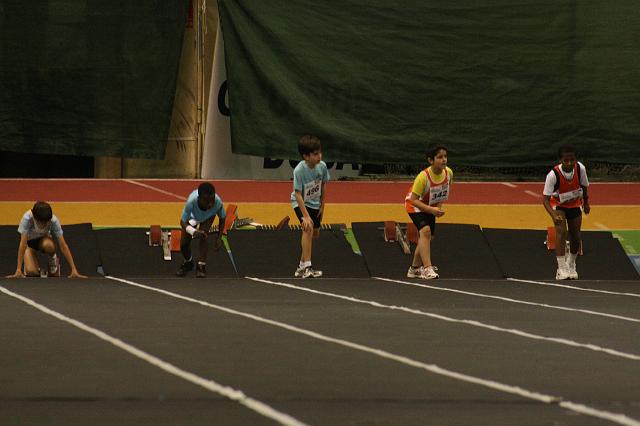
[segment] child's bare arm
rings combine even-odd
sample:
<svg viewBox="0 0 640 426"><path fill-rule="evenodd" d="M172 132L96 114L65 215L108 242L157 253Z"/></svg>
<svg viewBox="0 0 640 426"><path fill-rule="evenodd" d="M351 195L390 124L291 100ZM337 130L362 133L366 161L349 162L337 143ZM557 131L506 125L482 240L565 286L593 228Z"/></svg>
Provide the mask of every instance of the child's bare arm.
<svg viewBox="0 0 640 426"><path fill-rule="evenodd" d="M321 217L322 218L324 210L325 202L325 182L322 182L321 189L320 207L319 210L319 217Z"/></svg>
<svg viewBox="0 0 640 426"><path fill-rule="evenodd" d="M545 195L543 197L543 204L547 212L550 216L556 225L557 224L561 224L563 220L563 219L562 215L553 209L550 204L550 200L551 196Z"/></svg>
<svg viewBox="0 0 640 426"><path fill-rule="evenodd" d="M27 239L28 237L26 233L20 235L21 236L19 245L18 250L17 265L16 270L13 275L8 275L7 278L20 278L25 276L22 270L24 260L24 256L27 248Z"/></svg>
<svg viewBox="0 0 640 426"><path fill-rule="evenodd" d="M441 217L444 213L439 206L434 207L426 204L420 200L416 194L412 192L410 200L411 204L423 212L435 215L437 217Z"/></svg>
<svg viewBox="0 0 640 426"><path fill-rule="evenodd" d="M69 278L87 278L87 276L81 275L78 271L74 262L73 256L67 243L62 235L58 236L58 242L62 253L70 266L71 270Z"/></svg>
<svg viewBox="0 0 640 426"><path fill-rule="evenodd" d="M589 196L588 195L587 188L586 186L582 186L583 192L583 210L585 214L589 214L590 212Z"/></svg>

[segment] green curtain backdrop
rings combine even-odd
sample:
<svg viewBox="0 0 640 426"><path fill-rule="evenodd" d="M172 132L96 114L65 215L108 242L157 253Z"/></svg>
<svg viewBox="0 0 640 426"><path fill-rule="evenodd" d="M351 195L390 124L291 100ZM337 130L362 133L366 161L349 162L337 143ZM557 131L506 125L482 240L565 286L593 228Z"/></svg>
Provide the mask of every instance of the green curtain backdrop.
<svg viewBox="0 0 640 426"><path fill-rule="evenodd" d="M164 156L174 96L183 35L189 0L0 0L0 151L151 158L160 158Z"/></svg>
<svg viewBox="0 0 640 426"><path fill-rule="evenodd" d="M325 157L331 160L367 162L422 162L426 144L437 141L449 144L451 160L458 164L496 166L532 166L552 163L561 142L577 144L581 159L629 163L640 163L640 10L637 0L459 0L455 1L413 0L219 0L226 59L233 148L234 153L297 159L296 142L303 133L314 133L322 137Z"/></svg>

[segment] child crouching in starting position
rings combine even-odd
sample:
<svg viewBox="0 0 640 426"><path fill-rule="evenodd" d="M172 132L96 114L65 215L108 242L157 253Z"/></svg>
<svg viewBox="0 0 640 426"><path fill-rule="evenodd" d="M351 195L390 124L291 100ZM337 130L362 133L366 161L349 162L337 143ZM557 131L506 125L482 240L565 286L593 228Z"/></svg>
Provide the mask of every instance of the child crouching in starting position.
<svg viewBox="0 0 640 426"><path fill-rule="evenodd" d="M294 274L295 277L308 278L322 277L322 271L313 269L311 259L313 238L318 238L325 204L325 184L329 179L328 167L322 160L321 142L316 136L304 135L298 143L298 149L304 160L297 165L293 173L293 191L291 195L291 202L295 212L302 225L301 248L301 255L299 265Z"/></svg>
<svg viewBox="0 0 640 426"><path fill-rule="evenodd" d="M431 264L431 240L435 232L436 217L441 217L445 213L442 209L442 205L449 197L454 172L447 165L448 149L443 145L434 145L427 150L427 160L430 165L417 176L405 199L405 207L411 219L416 226L419 232L418 242L411 265L407 273L407 278L438 279L439 275L436 267Z"/></svg>
<svg viewBox="0 0 640 426"><path fill-rule="evenodd" d="M199 257L196 269L196 278L206 278L206 262L208 249L207 240L216 215L219 219L218 233L214 242L214 247L217 251L222 245L221 239L226 215L221 198L216 194L214 186L208 182L204 182L189 195L184 207L180 222L182 230L180 244L181 252L184 258L184 262L175 274L181 278L194 268L194 262L192 257L191 246L192 239L199 238Z"/></svg>
<svg viewBox="0 0 640 426"><path fill-rule="evenodd" d="M543 205L553 221L556 234L556 254L558 267L555 280L578 279L578 274L576 268L576 260L581 244L581 240L582 206L585 214L589 214L590 210L587 191L589 184L585 168L583 164L577 161L575 148L570 145L564 145L559 148L558 153L560 164L556 165L547 175L545 180ZM566 247L567 233L570 241L570 253L566 254Z"/></svg>
<svg viewBox="0 0 640 426"><path fill-rule="evenodd" d="M68 278L88 278L78 272L71 252L64 238L62 229L59 219L52 212L51 206L47 202L39 201L34 204L33 208L24 214L19 224L18 231L21 236L18 250L17 265L15 273L7 278L18 278L40 276L40 272L37 257L37 251L47 254L49 258L48 265L48 276L60 276L60 262L56 252L56 246L53 237L57 239L60 249L71 269Z"/></svg>

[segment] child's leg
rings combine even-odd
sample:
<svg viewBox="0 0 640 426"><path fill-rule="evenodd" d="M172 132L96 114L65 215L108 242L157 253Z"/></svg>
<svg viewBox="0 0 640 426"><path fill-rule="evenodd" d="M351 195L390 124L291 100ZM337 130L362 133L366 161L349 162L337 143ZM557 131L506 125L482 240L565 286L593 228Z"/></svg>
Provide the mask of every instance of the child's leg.
<svg viewBox="0 0 640 426"><path fill-rule="evenodd" d="M565 219L559 224L555 224L556 240L556 249L555 249L557 257L561 257L565 256L566 249L567 231L567 222L565 214L562 210L557 210Z"/></svg>
<svg viewBox="0 0 640 426"><path fill-rule="evenodd" d="M208 251L208 238L199 238L199 256L198 263L206 263ZM208 233L213 225L214 216L206 221L201 223L198 230Z"/></svg>
<svg viewBox="0 0 640 426"><path fill-rule="evenodd" d="M416 250L420 262L422 266L427 267L432 265L431 261L430 250L430 245L432 234L430 226L425 226L419 230L419 237L418 244ZM414 266L420 266L414 263L413 267ZM414 262L416 258L414 254Z"/></svg>
<svg viewBox="0 0 640 426"><path fill-rule="evenodd" d="M568 230L570 245L570 252L573 254L577 254L579 251L581 239L581 230L582 216L580 216L567 220L568 226Z"/></svg>
<svg viewBox="0 0 640 426"><path fill-rule="evenodd" d="M23 261L24 265L24 272L26 276L40 276L39 265L37 259L36 251L28 246L25 252Z"/></svg>
<svg viewBox="0 0 640 426"><path fill-rule="evenodd" d="M56 252L56 247L54 242L52 238L50 237L43 237L40 242L39 246L39 250L45 253L50 256L53 256Z"/></svg>
<svg viewBox="0 0 640 426"><path fill-rule="evenodd" d="M189 261L192 260L191 246L192 236L186 232L183 231L181 234L180 247L181 253L183 256L185 261Z"/></svg>
<svg viewBox="0 0 640 426"><path fill-rule="evenodd" d="M570 279L578 279L578 275L576 269L576 261L580 247L581 240L580 231L582 219L581 212L579 209L572 209L567 216L568 229L570 245L570 253L567 254L567 263Z"/></svg>
<svg viewBox="0 0 640 426"><path fill-rule="evenodd" d="M301 243L301 255L300 262L311 262L312 246L313 238L315 231L314 229L302 230Z"/></svg>
<svg viewBox="0 0 640 426"><path fill-rule="evenodd" d="M418 268L422 266L422 260L420 255L420 251L418 247L416 247L412 261L411 267ZM417 242L420 243L420 240Z"/></svg>
<svg viewBox="0 0 640 426"><path fill-rule="evenodd" d="M39 251L43 252L49 256L49 276L59 276L60 274L58 268L58 259L56 255L56 247L55 243L51 237L45 236L40 240L39 247Z"/></svg>

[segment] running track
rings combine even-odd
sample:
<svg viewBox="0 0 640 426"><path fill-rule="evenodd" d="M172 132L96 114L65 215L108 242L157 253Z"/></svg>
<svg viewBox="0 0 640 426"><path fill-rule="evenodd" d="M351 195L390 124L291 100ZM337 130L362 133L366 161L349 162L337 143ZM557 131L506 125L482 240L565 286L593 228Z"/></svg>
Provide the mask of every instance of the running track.
<svg viewBox="0 0 640 426"><path fill-rule="evenodd" d="M185 198L202 181L196 180L113 179L70 180L59 179L2 179L0 183L0 224L16 224L23 212L36 200L46 200L52 203L54 210L64 223L92 222L97 226L146 226L151 223L160 223L165 226L174 226ZM537 228L547 226L548 218L541 205L542 183L471 183L461 182L454 185L443 222L477 223L484 227ZM327 184L326 222L347 223L354 221L405 220L402 201L411 182L405 181L365 182L338 181ZM290 181L214 181L217 191L226 203L238 203L241 216L249 216L262 223L277 223L283 216L292 214L288 201L292 185ZM592 214L585 217L584 229L640 229L640 183L593 183L590 188Z"/></svg>

